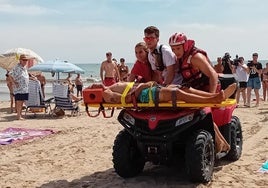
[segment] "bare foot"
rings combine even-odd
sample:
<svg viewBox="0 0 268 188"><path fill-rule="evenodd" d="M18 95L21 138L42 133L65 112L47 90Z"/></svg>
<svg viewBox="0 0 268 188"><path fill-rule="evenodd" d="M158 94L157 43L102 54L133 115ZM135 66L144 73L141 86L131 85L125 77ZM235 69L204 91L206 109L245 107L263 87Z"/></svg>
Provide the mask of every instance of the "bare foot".
<svg viewBox="0 0 268 188"><path fill-rule="evenodd" d="M234 83L230 85L224 90L225 98L225 99L229 98L235 91L237 87L237 85L238 84Z"/></svg>
<svg viewBox="0 0 268 188"><path fill-rule="evenodd" d="M219 92L216 96L212 98L213 99L209 101L212 103L220 103L226 99L224 91L223 90Z"/></svg>

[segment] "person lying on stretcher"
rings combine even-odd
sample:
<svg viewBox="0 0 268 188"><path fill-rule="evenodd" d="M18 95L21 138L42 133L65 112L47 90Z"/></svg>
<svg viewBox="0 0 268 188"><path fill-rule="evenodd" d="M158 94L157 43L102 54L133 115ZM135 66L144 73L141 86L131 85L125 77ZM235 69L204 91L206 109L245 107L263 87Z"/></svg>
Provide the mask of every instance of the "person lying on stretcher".
<svg viewBox="0 0 268 188"><path fill-rule="evenodd" d="M193 88L181 87L177 85L170 85L166 87L160 87L158 97L159 103L172 101L172 92L175 92L176 100L179 101L183 101L187 103L213 103L215 104L220 103L228 98L235 92L236 88L236 83L230 85L224 90L223 90L218 93L211 93L199 90ZM145 83L136 83L128 92L125 98L125 103L130 103L134 102L132 97L133 95L138 102L145 103L149 103L149 91L152 90L152 98L155 103L157 91L156 93L157 87L155 82L149 82ZM92 84L89 88L102 88L103 90L102 96L105 103L111 103L120 104L122 95L130 82L119 82L107 87L102 84Z"/></svg>

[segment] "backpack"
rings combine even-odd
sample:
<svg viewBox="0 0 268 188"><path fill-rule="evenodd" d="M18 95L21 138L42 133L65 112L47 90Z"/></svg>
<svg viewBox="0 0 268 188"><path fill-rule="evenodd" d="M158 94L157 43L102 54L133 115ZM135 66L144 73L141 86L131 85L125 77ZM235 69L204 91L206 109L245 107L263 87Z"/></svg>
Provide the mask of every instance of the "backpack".
<svg viewBox="0 0 268 188"><path fill-rule="evenodd" d="M154 54L156 55L156 59L155 63L156 63L155 65L157 70L162 71L165 69L165 66L163 62L162 51L162 46L164 45L160 45L159 52L155 49L153 53Z"/></svg>

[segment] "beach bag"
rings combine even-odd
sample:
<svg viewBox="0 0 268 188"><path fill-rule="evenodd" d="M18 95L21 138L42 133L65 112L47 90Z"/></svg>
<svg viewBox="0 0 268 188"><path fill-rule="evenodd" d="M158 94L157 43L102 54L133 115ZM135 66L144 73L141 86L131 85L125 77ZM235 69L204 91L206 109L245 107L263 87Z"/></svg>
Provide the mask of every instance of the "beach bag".
<svg viewBox="0 0 268 188"><path fill-rule="evenodd" d="M63 109L57 108L58 109L54 109L54 113L57 117L64 116L65 115L65 111Z"/></svg>

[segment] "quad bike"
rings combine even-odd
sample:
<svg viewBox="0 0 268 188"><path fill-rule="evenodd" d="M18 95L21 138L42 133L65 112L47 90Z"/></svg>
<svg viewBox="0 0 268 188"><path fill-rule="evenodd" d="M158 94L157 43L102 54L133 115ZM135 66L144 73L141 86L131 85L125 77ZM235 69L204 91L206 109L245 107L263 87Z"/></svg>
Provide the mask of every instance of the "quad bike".
<svg viewBox="0 0 268 188"><path fill-rule="evenodd" d="M212 178L215 160L222 158L232 161L236 161L240 158L242 151L242 133L240 119L232 114L237 104L222 108L210 108L206 107L197 109L186 108L172 109L143 109L134 111L130 109L123 109L118 116L118 120L124 128L117 136L114 142L113 153L113 162L116 173L120 176L126 178L135 176L142 172L146 162L150 162L161 165L172 165L178 159L177 155L184 155L186 171L191 181L198 182L209 182ZM215 122L223 136L230 145L231 149L227 152L215 154L215 135L213 122ZM220 78L223 85L226 81L230 82L230 78ZM229 85L225 85L224 89ZM231 82L236 81L231 79Z"/></svg>
<svg viewBox="0 0 268 188"><path fill-rule="evenodd" d="M222 109L212 109L210 108L174 110L166 109L158 110L146 109L138 111L123 109L118 116L118 120L124 128L117 136L114 142L113 153L113 162L116 173L122 177L126 178L135 176L142 172L146 162L150 161L154 164L165 165L172 165L177 158L177 154L183 154L187 173L190 179L195 182L208 182L212 179L214 164L216 158L224 158L233 161L240 159L242 148L242 136L241 125L238 117L231 115L236 105ZM231 147L230 152L215 155L215 135L213 127L213 120L218 125L221 132Z"/></svg>
<svg viewBox="0 0 268 188"><path fill-rule="evenodd" d="M212 179L214 166L216 159L224 158L228 160L234 161L240 158L242 151L242 135L241 124L239 118L232 115L237 103L222 107L194 107L180 108L174 107L162 108L125 108L119 112L118 121L124 128L115 138L113 149L113 162L116 173L120 176L125 178L134 177L143 171L146 162L151 162L156 165L172 165L178 161L179 156L183 156L185 163L186 171L190 179L195 182L208 182ZM102 102L102 90L98 89L89 89L83 91L83 97L86 107L86 111L90 117L96 117L102 112L104 117L113 117L114 108L112 108L110 116L106 116ZM232 148L227 152L219 153L215 154L215 139L214 124L215 122L222 134ZM88 108L88 104L99 106L98 114L94 115L90 114Z"/></svg>

